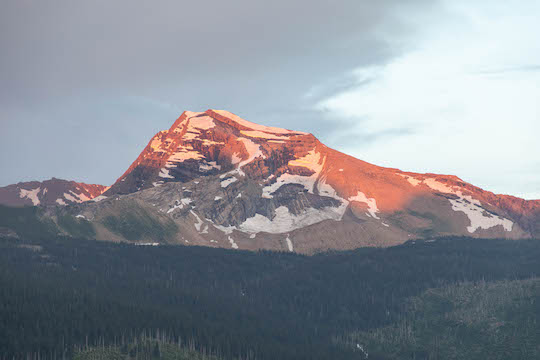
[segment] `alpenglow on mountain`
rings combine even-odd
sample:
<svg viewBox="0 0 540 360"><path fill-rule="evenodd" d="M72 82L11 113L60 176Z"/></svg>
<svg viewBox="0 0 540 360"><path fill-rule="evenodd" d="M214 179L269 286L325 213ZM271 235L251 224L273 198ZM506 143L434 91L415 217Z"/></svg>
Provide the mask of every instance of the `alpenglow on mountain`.
<svg viewBox="0 0 540 360"><path fill-rule="evenodd" d="M54 178L50 179L51 180L22 182L4 187L0 187L0 203L5 205L14 206L18 206L31 205L35 206L54 205L67 205L91 200L107 189L102 185L88 184Z"/></svg>
<svg viewBox="0 0 540 360"><path fill-rule="evenodd" d="M59 211L64 216L72 216L90 223L94 229L93 237L100 240L129 241L144 244L173 243L242 249L269 249L309 253L330 249L348 249L366 246L390 246L414 239L448 235L516 239L532 237L540 231L540 201L528 201L510 196L493 194L465 182L455 176L404 172L397 169L379 167L327 147L311 134L255 124L224 110L208 110L204 112L184 112L169 129L157 133L123 175L109 188L91 201L64 207ZM55 218L54 210L48 209L46 213Z"/></svg>

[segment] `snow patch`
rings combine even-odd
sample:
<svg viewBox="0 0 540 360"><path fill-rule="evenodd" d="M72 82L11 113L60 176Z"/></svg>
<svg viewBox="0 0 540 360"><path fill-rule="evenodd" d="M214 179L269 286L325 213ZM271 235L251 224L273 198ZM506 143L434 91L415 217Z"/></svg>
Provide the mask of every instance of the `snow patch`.
<svg viewBox="0 0 540 360"><path fill-rule="evenodd" d="M470 224L467 228L468 232L473 233L479 229L488 229L501 224L506 231L511 232L513 227L513 222L505 218L488 213L482 206L480 201L462 193L457 186L451 187L432 178L430 178L423 181L427 186L434 190L444 193L449 193L458 196L458 199L448 199L452 206L452 209L457 212L462 212L466 214L470 221Z"/></svg>
<svg viewBox="0 0 540 360"><path fill-rule="evenodd" d="M68 193L64 193L63 195L65 199L72 202L79 203L81 202L80 199L77 198Z"/></svg>
<svg viewBox="0 0 540 360"><path fill-rule="evenodd" d="M377 201L373 198L367 198L367 196L363 193L359 191L358 191L356 196L352 197L349 197L348 200L352 202L353 201L360 202L364 203L368 205L368 211L371 216L376 219L380 219L377 215L376 213L379 212L376 202Z"/></svg>
<svg viewBox="0 0 540 360"><path fill-rule="evenodd" d="M265 126L250 122L241 118L234 114L224 110L213 110L214 112L235 122L245 127L255 130L259 131L272 133L277 134L304 135L308 135L308 133L293 131L280 128L272 127Z"/></svg>
<svg viewBox="0 0 540 360"><path fill-rule="evenodd" d="M199 160L205 158L200 152L193 150L193 147L189 146L179 146L176 150L167 160L165 167L168 168L177 167L179 163L183 162L186 160L192 159Z"/></svg>
<svg viewBox="0 0 540 360"><path fill-rule="evenodd" d="M170 175L169 170L165 168L161 168L163 169L160 169L160 172L158 176L164 178L169 178L174 179L174 177Z"/></svg>
<svg viewBox="0 0 540 360"><path fill-rule="evenodd" d="M250 140L246 138L238 138L238 141L240 141L244 144L245 148L248 153L248 157L246 160L239 162L236 170L240 175L245 176L245 173L240 169L245 165L249 164L254 160L259 157L265 157L261 150L259 145Z"/></svg>
<svg viewBox="0 0 540 360"><path fill-rule="evenodd" d="M234 239L230 236L228 236L228 239L231 244L231 247L234 249L238 249L238 245L235 243Z"/></svg>
<svg viewBox="0 0 540 360"><path fill-rule="evenodd" d="M301 158L289 161L288 166L295 166L304 167L313 171L313 174L309 176L294 175L287 173L281 175L277 178L276 182L262 189L263 192L262 197L267 198L272 198L272 193L276 191L282 186L286 184L299 184L303 186L311 193L313 192L314 185L323 169L326 158L323 158L321 163L321 155L313 149L305 156Z"/></svg>
<svg viewBox="0 0 540 360"><path fill-rule="evenodd" d="M341 220L349 202L345 201L338 207L325 207L321 209L308 208L298 215L291 214L286 206L281 206L275 209L275 216L271 219L259 214L247 219L238 227L240 231L251 233L267 232L276 234L290 232L296 229L302 228L325 220Z"/></svg>
<svg viewBox="0 0 540 360"><path fill-rule="evenodd" d="M287 234L286 241L288 248L289 251L292 252L294 251L292 242L289 236L289 234Z"/></svg>
<svg viewBox="0 0 540 360"><path fill-rule="evenodd" d="M190 213L196 218L197 222L193 224L198 232L201 233L201 227L203 224L203 222L197 214L192 210L190 210Z"/></svg>
<svg viewBox="0 0 540 360"><path fill-rule="evenodd" d="M458 199L449 199L450 202L454 211L464 212L469 219L471 224L466 228L470 233L474 233L478 229L488 229L501 224L506 231L512 231L513 226L513 222L507 219L492 214L484 215L488 211L469 200L474 200L469 196L465 196Z"/></svg>
<svg viewBox="0 0 540 360"><path fill-rule="evenodd" d="M208 130L215 127L216 126L214 122L213 118L212 118L208 116L201 116L197 117L193 117L189 119L189 127L191 128L195 128L204 130Z"/></svg>
<svg viewBox="0 0 540 360"><path fill-rule="evenodd" d="M224 180L220 183L222 188L226 188L231 184L237 181L238 179L235 177L231 177Z"/></svg>
<svg viewBox="0 0 540 360"><path fill-rule="evenodd" d="M106 197L108 196L101 195L99 196L98 196L91 200L94 202L98 202L101 201L108 198Z"/></svg>
<svg viewBox="0 0 540 360"><path fill-rule="evenodd" d="M197 112L189 111L185 111L184 114L186 115L186 119L189 119L196 116L204 114L204 112Z"/></svg>
<svg viewBox="0 0 540 360"><path fill-rule="evenodd" d="M60 205L65 205L63 206L67 205L64 201L63 199L57 198L55 202Z"/></svg>
<svg viewBox="0 0 540 360"><path fill-rule="evenodd" d="M275 183L263 188L262 198L271 198L273 197L272 193L279 189L282 186L286 184L297 184L301 185L311 193L314 193L315 182L317 185L318 195L323 196L331 197L343 203L348 203L348 201L340 197L334 188L326 182L327 177L324 175L320 175L326 159L323 159L322 164L319 164L320 159L320 155L313 159L307 159L308 161L301 166L310 168L315 173L308 177L297 175L292 175L287 173L280 176ZM298 166L299 162L294 162L295 166ZM301 159L306 160L307 156ZM307 155L311 157L312 153Z"/></svg>
<svg viewBox="0 0 540 360"><path fill-rule="evenodd" d="M79 199L79 202L84 202L89 200L91 199L84 194L83 193L79 194L75 193L74 191L70 190L70 192L71 194Z"/></svg>
<svg viewBox="0 0 540 360"><path fill-rule="evenodd" d="M214 227L219 230L226 234L231 234L237 228L234 226L224 226L216 224L213 224Z"/></svg>
<svg viewBox="0 0 540 360"><path fill-rule="evenodd" d="M308 154L301 158L290 160L288 163L289 166L296 166L305 167L311 170L317 174L320 173L323 168L325 161L325 157L321 164L321 154L314 149L312 149Z"/></svg>
<svg viewBox="0 0 540 360"><path fill-rule="evenodd" d="M40 201L38 197L38 193L42 190L41 189L40 187L30 190L20 189L20 192L19 197L22 198L27 198L31 200L34 206L40 205Z"/></svg>
<svg viewBox="0 0 540 360"><path fill-rule="evenodd" d="M190 117L188 125L186 132L183 137L183 141L201 140L198 135L201 135L201 130L208 130L215 127L214 119L208 116L199 116L197 117Z"/></svg>
<svg viewBox="0 0 540 360"><path fill-rule="evenodd" d="M186 206L189 205L192 201L192 199L190 198L184 198L180 200L181 201L176 200L174 206L167 211L167 213L170 213L177 209L183 209L185 205Z"/></svg>
<svg viewBox="0 0 540 360"><path fill-rule="evenodd" d="M80 214L75 216L77 218L81 218L86 220L86 217L83 215Z"/></svg>
<svg viewBox="0 0 540 360"><path fill-rule="evenodd" d="M270 199L274 196L272 194L284 185L289 184L297 184L301 185L305 188L311 193L313 193L313 187L316 179L309 177L297 175L293 175L286 173L281 175L277 178L276 182L267 186L262 189L262 197Z"/></svg>
<svg viewBox="0 0 540 360"><path fill-rule="evenodd" d="M242 159L240 158L238 153L233 153L231 157L231 164L236 165L234 164L238 164Z"/></svg>
<svg viewBox="0 0 540 360"><path fill-rule="evenodd" d="M199 171L203 171L204 172L209 171L213 169L217 169L219 170L221 169L221 165L219 165L214 161L210 162L208 162L199 164Z"/></svg>
<svg viewBox="0 0 540 360"><path fill-rule="evenodd" d="M457 194L458 191L456 191L450 187L445 184L442 183L433 178L430 178L423 180L424 185L425 184L432 189L443 193L448 193Z"/></svg>
<svg viewBox="0 0 540 360"><path fill-rule="evenodd" d="M417 186L422 183L422 180L417 179L411 176L405 174L397 173L397 175L402 177L406 179L412 186Z"/></svg>
<svg viewBox="0 0 540 360"><path fill-rule="evenodd" d="M222 197L220 196L215 196L214 201L218 201L222 199Z"/></svg>
<svg viewBox="0 0 540 360"><path fill-rule="evenodd" d="M320 196L324 196L331 197L337 200L341 201L345 200L339 196L334 188L326 182L327 177L322 175L319 179L317 186L318 192Z"/></svg>

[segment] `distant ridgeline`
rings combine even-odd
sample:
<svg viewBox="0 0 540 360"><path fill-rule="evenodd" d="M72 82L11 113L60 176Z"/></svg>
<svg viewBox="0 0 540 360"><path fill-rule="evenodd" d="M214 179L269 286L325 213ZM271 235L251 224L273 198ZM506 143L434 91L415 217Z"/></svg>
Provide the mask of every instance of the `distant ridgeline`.
<svg viewBox="0 0 540 360"><path fill-rule="evenodd" d="M252 252L191 246L137 246L51 235L45 224L28 222L26 235L15 237L4 233L0 239L0 359L287 359L524 359L540 358L540 286L536 277L540 272L540 242L536 240L515 241L461 238L442 238L425 241L414 241L385 249L366 248L308 256L285 252Z"/></svg>

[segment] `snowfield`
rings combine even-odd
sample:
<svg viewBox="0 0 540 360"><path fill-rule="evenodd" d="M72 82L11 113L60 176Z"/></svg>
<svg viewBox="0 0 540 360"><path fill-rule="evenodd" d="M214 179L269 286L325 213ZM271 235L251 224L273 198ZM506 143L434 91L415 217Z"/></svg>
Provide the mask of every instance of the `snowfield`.
<svg viewBox="0 0 540 360"><path fill-rule="evenodd" d="M507 219L491 214L484 209L479 201L473 198L469 195L465 195L456 187L450 187L430 177L422 182L432 189L444 193L455 194L459 199L449 199L453 210L457 212L463 212L470 219L470 224L467 228L468 232L473 233L479 229L488 229L500 225L508 232L512 231L513 226L513 222Z"/></svg>

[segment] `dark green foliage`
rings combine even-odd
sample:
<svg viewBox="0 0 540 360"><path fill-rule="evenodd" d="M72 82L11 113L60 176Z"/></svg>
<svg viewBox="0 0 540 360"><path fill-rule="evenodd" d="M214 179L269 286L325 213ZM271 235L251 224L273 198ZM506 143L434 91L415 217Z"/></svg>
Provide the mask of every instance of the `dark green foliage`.
<svg viewBox="0 0 540 360"><path fill-rule="evenodd" d="M442 288L465 281L481 282L525 279L540 275L540 241L517 241L447 238L431 242L413 242L387 249L361 249L345 252L326 253L310 257L287 253L241 251L195 247L171 246L148 247L57 237L44 238L28 243L41 246L40 251L20 246L21 241L0 240L0 352L6 360L39 353L41 359L72 357L74 350L93 346L97 349L122 344L121 339L133 339L145 331L165 333L173 341L190 339L193 349L204 350L225 359L361 359L357 349L335 343L336 337L382 329L401 322L412 297L421 297L430 317L455 311L455 301L436 292L425 292L431 288ZM537 304L523 300L522 305L531 304L530 311L508 308L508 317L515 318L517 325L539 311ZM538 346L540 337L530 333L525 344L509 338L502 343L507 349ZM473 325L463 328L464 336L471 339L470 346L484 347ZM433 323L433 329L446 329L445 317ZM428 352L410 352L418 359L427 358ZM393 354L382 354L390 359ZM426 334L430 333L428 320Z"/></svg>
<svg viewBox="0 0 540 360"><path fill-rule="evenodd" d="M83 218L77 218L71 215L67 214L61 215L60 213L57 218L58 220L58 225L64 230L71 235L75 237L86 238L94 238L96 233L92 223Z"/></svg>
<svg viewBox="0 0 540 360"><path fill-rule="evenodd" d="M8 228L16 232L20 237L29 238L38 238L44 236L56 235L58 231L54 223L49 219L41 217L42 208L36 207L8 207L0 204L0 227Z"/></svg>
<svg viewBox="0 0 540 360"><path fill-rule="evenodd" d="M104 218L103 223L107 228L113 232L123 236L125 239L133 241L142 239L146 237L150 237L154 239L162 240L166 240L172 237L177 231L177 226L171 219L164 219L163 223L159 221L145 210L139 207L135 207L127 211L126 211L117 216L111 215Z"/></svg>
<svg viewBox="0 0 540 360"><path fill-rule="evenodd" d="M76 350L73 359L76 360L219 360L218 356L210 355L205 355L204 352L200 352L189 348L188 344L183 344L167 339L148 338L143 336L140 336L125 342L121 345L95 346Z"/></svg>
<svg viewBox="0 0 540 360"><path fill-rule="evenodd" d="M358 343L369 354L369 358L375 359L387 357L393 359L452 359L489 360L540 359L540 278L527 280L509 280L494 282L463 283L429 290L419 296L409 299L400 320L388 326L354 333L342 339L338 338L337 342L358 349Z"/></svg>

